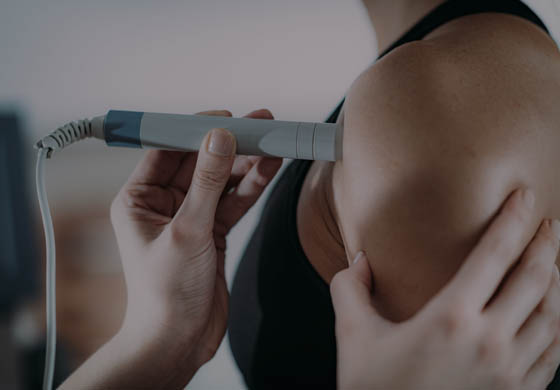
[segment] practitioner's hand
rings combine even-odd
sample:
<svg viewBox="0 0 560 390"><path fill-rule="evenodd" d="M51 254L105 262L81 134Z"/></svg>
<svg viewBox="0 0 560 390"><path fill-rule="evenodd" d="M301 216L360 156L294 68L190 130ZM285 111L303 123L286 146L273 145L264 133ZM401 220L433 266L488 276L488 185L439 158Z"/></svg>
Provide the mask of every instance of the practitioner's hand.
<svg viewBox="0 0 560 390"><path fill-rule="evenodd" d="M111 208L111 215L123 262L128 292L127 326L134 326L140 321L162 327L176 335L178 342L185 343L201 364L213 356L225 333L228 309L228 295L224 272L226 236L230 230L255 202L281 165L281 159L274 158L235 157L236 141L230 133L222 129L216 129L204 139L200 153L189 153L165 151L149 151L116 197ZM274 119L268 110L258 110L245 117ZM209 111L198 114L221 116L231 116L230 111Z"/></svg>
<svg viewBox="0 0 560 390"><path fill-rule="evenodd" d="M127 309L123 324L118 334L93 359L88 371L82 368L78 372L78 381L66 383L69 388L80 388L84 385L103 388L183 388L197 369L214 355L225 333L228 313L228 294L224 272L226 236L230 230L257 200L280 167L282 159L239 156L235 158L236 142L231 133L223 129L213 129L204 139L199 152L193 153L152 150L147 152L112 203L111 216L122 260L127 289ZM246 115L251 118L274 119L268 110L259 110ZM230 111L206 111L198 114L221 116L231 116ZM98 373L99 379L85 378L88 372Z"/></svg>
<svg viewBox="0 0 560 390"><path fill-rule="evenodd" d="M452 281L418 313L408 321L397 324L383 319L372 306L371 293L373 283L368 261L362 253L348 269L336 274L330 286L336 314L336 331L338 354L338 380L340 389L544 389L551 380L560 361L560 289L558 269L554 264L559 249L560 227L548 221L543 222L530 244L522 239L528 231L533 201L524 202L523 191L517 191L509 199Z"/></svg>

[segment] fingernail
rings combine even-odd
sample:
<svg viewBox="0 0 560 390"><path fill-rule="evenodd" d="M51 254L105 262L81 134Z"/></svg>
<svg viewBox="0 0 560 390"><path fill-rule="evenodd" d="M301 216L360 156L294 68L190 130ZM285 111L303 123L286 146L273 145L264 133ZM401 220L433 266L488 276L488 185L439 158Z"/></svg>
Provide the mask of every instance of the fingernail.
<svg viewBox="0 0 560 390"><path fill-rule="evenodd" d="M355 264L358 260L364 256L364 252L362 251L360 251L356 256L353 261L353 264Z"/></svg>
<svg viewBox="0 0 560 390"><path fill-rule="evenodd" d="M553 232L560 241L560 221L556 220L552 220L551 223L551 228Z"/></svg>
<svg viewBox="0 0 560 390"><path fill-rule="evenodd" d="M523 195L523 200L526 206L530 209L532 209L534 205L535 201L535 197L533 191L530 189L528 188L524 190Z"/></svg>
<svg viewBox="0 0 560 390"><path fill-rule="evenodd" d="M208 146L208 151L213 154L226 157L231 155L233 150L234 140L232 135L227 131L223 129L215 128L217 129L212 129L210 139Z"/></svg>
<svg viewBox="0 0 560 390"><path fill-rule="evenodd" d="M560 279L560 272L557 265L554 265L554 272L556 281L559 281Z"/></svg>

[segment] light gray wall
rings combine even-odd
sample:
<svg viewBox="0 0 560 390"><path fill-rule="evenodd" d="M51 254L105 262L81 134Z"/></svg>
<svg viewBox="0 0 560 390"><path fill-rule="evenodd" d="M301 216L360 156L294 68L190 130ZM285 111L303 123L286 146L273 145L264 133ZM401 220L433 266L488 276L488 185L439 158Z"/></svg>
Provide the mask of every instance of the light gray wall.
<svg viewBox="0 0 560 390"><path fill-rule="evenodd" d="M237 116L254 108L269 107L279 119L321 120L329 113L354 78L376 56L373 35L359 1L321 0L310 1L292 0L193 0L189 1L103 0L1 0L0 5L0 105L12 104L20 107L28 117L28 128L36 137L71 119L102 113L111 108L190 113L211 108L228 108ZM560 0L534 0L530 2L553 29L559 42Z"/></svg>
<svg viewBox="0 0 560 390"><path fill-rule="evenodd" d="M237 0L152 1L74 0L1 0L0 5L0 106L16 106L24 115L31 142L68 121L105 113L109 108L149 111L193 113L207 109L227 108L236 116L241 116L254 109L269 108L277 119L322 121L340 100L353 80L375 57L375 44L373 34L359 0L344 2L336 0ZM81 199L102 200L114 193L138 158L134 151L101 148L94 140L74 145L49 164L47 175L52 202L64 204L66 209L79 208Z"/></svg>
<svg viewBox="0 0 560 390"><path fill-rule="evenodd" d="M320 121L333 107L357 74L374 57L375 47L369 26L357 1L343 2L335 0L306 1L284 0L111 1L107 0L2 0L0 10L0 102L19 104L30 117L29 127L37 136L71 119L102 113L113 108L189 113L212 108L227 108L238 115L255 108L268 107L279 117Z"/></svg>

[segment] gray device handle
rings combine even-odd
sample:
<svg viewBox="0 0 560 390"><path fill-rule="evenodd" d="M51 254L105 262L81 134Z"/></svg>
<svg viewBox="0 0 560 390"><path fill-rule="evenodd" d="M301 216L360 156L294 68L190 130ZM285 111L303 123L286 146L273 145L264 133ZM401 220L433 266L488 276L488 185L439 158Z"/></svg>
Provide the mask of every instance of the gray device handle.
<svg viewBox="0 0 560 390"><path fill-rule="evenodd" d="M171 114L111 110L103 119L103 132L95 129L100 126L94 126L93 135L106 141L108 145L191 151L197 151L206 133L213 128L226 128L237 138L237 154L248 155L271 156L298 159L335 161L341 159L342 124L285 121L247 118L220 117L216 116ZM95 117L92 123L101 123Z"/></svg>

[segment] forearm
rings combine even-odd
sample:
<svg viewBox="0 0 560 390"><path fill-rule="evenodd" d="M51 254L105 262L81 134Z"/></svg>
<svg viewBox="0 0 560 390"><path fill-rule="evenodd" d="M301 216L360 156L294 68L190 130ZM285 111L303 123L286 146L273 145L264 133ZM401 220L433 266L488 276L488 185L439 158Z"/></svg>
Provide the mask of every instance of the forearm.
<svg viewBox="0 0 560 390"><path fill-rule="evenodd" d="M170 389L174 388L181 389L185 387L199 367L189 352L190 348L186 348L175 338L154 332L146 333L123 327L116 335L96 352L83 364L61 385L59 389L120 389L161 388Z"/></svg>

